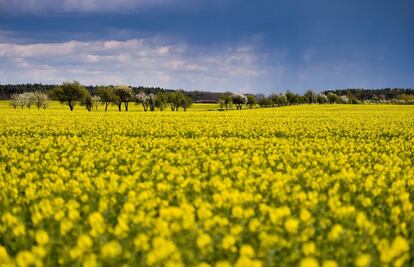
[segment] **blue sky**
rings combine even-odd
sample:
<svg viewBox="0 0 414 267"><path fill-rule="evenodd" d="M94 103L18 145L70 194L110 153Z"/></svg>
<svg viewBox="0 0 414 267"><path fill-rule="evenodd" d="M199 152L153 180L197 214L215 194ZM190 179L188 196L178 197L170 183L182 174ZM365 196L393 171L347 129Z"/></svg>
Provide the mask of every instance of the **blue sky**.
<svg viewBox="0 0 414 267"><path fill-rule="evenodd" d="M288 89L301 93L310 88L318 91L326 89L357 87L373 88L394 87L414 87L414 0L260 0L256 1L232 0L79 0L0 0L0 83L40 82L45 83L58 83L76 79L85 84L122 84L182 88L188 90L232 91L258 93L282 92Z"/></svg>

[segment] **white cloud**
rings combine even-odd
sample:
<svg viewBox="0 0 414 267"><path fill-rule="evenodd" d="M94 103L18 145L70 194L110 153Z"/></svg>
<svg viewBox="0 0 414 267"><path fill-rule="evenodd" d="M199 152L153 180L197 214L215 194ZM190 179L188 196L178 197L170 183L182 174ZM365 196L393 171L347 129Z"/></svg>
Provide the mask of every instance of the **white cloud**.
<svg viewBox="0 0 414 267"><path fill-rule="evenodd" d="M32 82L55 83L72 80L78 80L85 84L126 84L135 85L158 86L169 88L177 88L205 90L232 90L246 91L253 88L271 74L269 69L262 65L260 57L253 46L243 44L233 46L229 45L211 48L198 48L185 43L169 43L158 38L134 39L122 41L113 40L84 42L80 41L73 41L58 43L17 44L9 43L0 43L0 79L1 83Z"/></svg>
<svg viewBox="0 0 414 267"><path fill-rule="evenodd" d="M0 13L7 12L37 13L48 12L85 12L89 13L102 12L109 12L113 13L128 12L138 10L144 8L172 3L175 0L0 0Z"/></svg>

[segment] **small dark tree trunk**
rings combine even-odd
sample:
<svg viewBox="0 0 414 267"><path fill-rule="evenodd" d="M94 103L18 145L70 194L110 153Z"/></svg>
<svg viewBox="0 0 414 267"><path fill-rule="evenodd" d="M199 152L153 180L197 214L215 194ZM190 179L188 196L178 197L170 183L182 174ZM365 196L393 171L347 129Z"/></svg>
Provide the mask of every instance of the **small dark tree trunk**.
<svg viewBox="0 0 414 267"><path fill-rule="evenodd" d="M126 111L128 111L128 102L124 102L125 110Z"/></svg>
<svg viewBox="0 0 414 267"><path fill-rule="evenodd" d="M120 104L117 104L119 112L121 112L121 107L122 103L118 103Z"/></svg>
<svg viewBox="0 0 414 267"><path fill-rule="evenodd" d="M105 110L106 112L109 104L109 102L105 102Z"/></svg>

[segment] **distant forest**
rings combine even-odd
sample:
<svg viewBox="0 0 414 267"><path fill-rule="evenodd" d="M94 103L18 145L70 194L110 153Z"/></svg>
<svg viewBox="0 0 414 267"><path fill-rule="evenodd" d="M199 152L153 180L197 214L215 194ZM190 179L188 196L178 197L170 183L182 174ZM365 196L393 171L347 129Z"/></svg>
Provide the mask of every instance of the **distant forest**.
<svg viewBox="0 0 414 267"><path fill-rule="evenodd" d="M384 101L396 99L403 99L407 97L414 98L414 89L396 88L370 89L358 88L351 88L347 89L324 90L321 93L326 95L330 93L334 93L338 96L345 96L351 99L356 99L360 101L379 101L384 100ZM6 84L4 85L0 85L0 99L7 100L14 94L18 94L26 92L39 91L47 93L59 85L43 84ZM194 103L218 103L220 99L223 95L228 94L228 92L190 91L183 92L190 97ZM157 87L146 87L141 86L137 87L131 87L134 93L143 92L147 94L163 92L168 92L175 91L172 89L168 89ZM99 86L85 86L91 95L95 95Z"/></svg>

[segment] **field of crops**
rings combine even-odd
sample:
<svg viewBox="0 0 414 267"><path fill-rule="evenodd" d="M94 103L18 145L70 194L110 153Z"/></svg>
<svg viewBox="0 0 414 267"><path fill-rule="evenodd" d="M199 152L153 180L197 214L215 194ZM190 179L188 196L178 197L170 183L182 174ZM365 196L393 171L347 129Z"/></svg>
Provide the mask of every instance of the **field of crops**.
<svg viewBox="0 0 414 267"><path fill-rule="evenodd" d="M43 110L14 110L4 105L0 110L0 266L218 266L300 266L304 267L365 266L414 266L414 107L385 105L315 105L222 112L206 111L199 107L183 112L89 112L78 106L74 113L60 107Z"/></svg>

